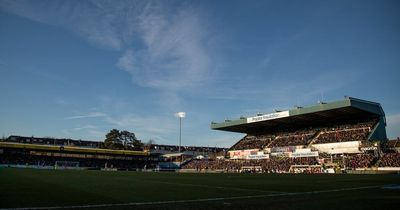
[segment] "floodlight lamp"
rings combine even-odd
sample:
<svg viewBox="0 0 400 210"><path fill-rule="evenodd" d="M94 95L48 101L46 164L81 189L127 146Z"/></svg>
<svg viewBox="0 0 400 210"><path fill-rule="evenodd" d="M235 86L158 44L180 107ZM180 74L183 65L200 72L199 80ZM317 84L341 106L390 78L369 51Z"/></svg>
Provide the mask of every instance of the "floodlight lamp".
<svg viewBox="0 0 400 210"><path fill-rule="evenodd" d="M178 112L174 115L179 118L184 118L186 114L185 112Z"/></svg>

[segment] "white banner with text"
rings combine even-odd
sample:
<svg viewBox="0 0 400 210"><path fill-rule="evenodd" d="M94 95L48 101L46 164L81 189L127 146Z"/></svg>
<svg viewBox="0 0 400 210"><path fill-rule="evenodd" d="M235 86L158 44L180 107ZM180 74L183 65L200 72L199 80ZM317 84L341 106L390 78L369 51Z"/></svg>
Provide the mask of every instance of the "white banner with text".
<svg viewBox="0 0 400 210"><path fill-rule="evenodd" d="M283 112L279 112L267 114L258 116L252 117L247 118L247 123L252 123L261 121L265 121L275 119L287 117L289 116L289 111L281 111Z"/></svg>

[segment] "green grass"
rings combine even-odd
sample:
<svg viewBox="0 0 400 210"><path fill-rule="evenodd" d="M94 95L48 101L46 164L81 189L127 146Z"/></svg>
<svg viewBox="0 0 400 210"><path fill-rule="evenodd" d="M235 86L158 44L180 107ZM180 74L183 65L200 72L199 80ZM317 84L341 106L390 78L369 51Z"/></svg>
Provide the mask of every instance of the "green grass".
<svg viewBox="0 0 400 210"><path fill-rule="evenodd" d="M0 173L0 208L41 207L102 204L116 204L138 202L174 201L193 200L198 201L164 204L151 204L107 207L107 209L188 209L192 210L201 209L348 209L379 209L392 208L400 205L400 190L379 187L349 190L329 191L329 190L388 185L400 185L400 175L329 175L275 174L202 174L168 173L122 172L90 171L17 169L1 168ZM228 198L223 200L207 201L199 199ZM296 195L284 194L286 193L300 193Z"/></svg>

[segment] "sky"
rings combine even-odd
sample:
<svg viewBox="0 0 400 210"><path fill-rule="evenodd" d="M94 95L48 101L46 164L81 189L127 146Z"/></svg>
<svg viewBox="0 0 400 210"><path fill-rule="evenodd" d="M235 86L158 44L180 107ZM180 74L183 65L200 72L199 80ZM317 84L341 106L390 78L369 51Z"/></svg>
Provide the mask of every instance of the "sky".
<svg viewBox="0 0 400 210"><path fill-rule="evenodd" d="M237 119L241 116L253 116L257 113L271 113L275 109L292 109L295 105L304 106L316 104L318 100L329 101L341 100L345 95L381 103L386 115L388 138L393 139L400 135L400 2L395 0L291 1L226 0L192 1L54 0L0 0L0 136L16 135L80 139L102 141L106 133L114 128L133 132L144 142L152 140L159 144L179 144L179 119L173 115L177 112L187 112L182 122L182 145L229 147L239 140L244 134L210 130L211 121L221 122L227 119Z"/></svg>

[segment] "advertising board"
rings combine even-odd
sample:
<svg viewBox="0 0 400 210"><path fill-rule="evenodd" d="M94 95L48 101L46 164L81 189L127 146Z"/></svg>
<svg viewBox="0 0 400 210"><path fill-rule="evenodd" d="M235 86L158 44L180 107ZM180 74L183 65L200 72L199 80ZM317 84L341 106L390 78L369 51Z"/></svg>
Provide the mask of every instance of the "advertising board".
<svg viewBox="0 0 400 210"><path fill-rule="evenodd" d="M281 111L283 112L279 112L267 114L258 116L252 117L247 118L247 123L252 123L256 122L269 120L281 118L290 116L289 115L289 111Z"/></svg>

